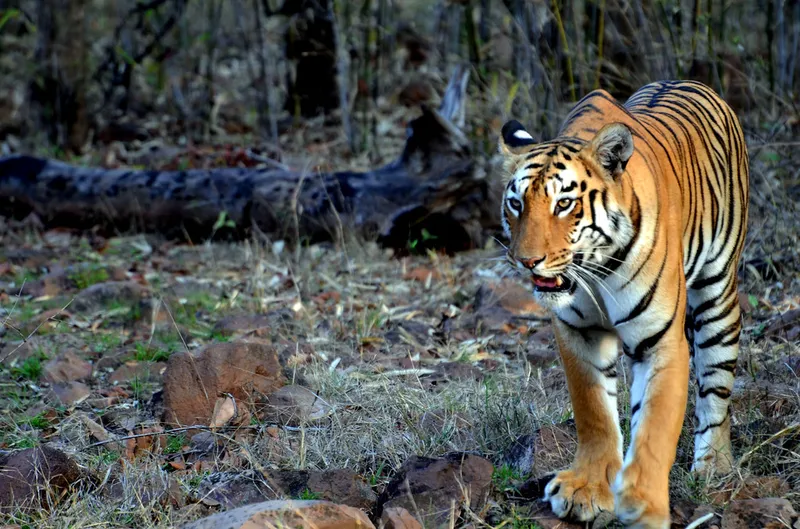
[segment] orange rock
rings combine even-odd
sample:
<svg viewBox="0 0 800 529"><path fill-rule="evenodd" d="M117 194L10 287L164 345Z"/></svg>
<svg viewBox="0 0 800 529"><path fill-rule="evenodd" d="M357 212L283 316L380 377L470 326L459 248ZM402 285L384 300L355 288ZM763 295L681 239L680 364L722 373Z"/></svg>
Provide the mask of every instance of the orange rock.
<svg viewBox="0 0 800 529"><path fill-rule="evenodd" d="M422 525L411 515L407 509L400 507L390 507L383 510L381 517L380 529L422 529Z"/></svg>
<svg viewBox="0 0 800 529"><path fill-rule="evenodd" d="M276 349L272 346L250 342L212 343L196 351L174 353L169 359L164 376L164 422L171 426L209 425L218 395L228 393L236 400L237 406L251 407L262 395L268 395L285 384Z"/></svg>
<svg viewBox="0 0 800 529"><path fill-rule="evenodd" d="M66 382L89 379L92 374L92 365L80 357L71 350L67 350L45 364L43 368L43 378L50 383Z"/></svg>
<svg viewBox="0 0 800 529"><path fill-rule="evenodd" d="M299 529L375 529L366 514L359 509L326 501L312 500L275 500L247 505L213 515L183 526L182 529L218 529L222 527L233 529L264 529L277 527Z"/></svg>

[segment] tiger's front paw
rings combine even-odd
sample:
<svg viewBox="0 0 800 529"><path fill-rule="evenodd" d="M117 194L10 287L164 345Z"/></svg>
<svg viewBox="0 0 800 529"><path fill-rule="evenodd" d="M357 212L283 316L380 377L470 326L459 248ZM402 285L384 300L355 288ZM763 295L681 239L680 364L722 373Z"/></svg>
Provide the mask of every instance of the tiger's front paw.
<svg viewBox="0 0 800 529"><path fill-rule="evenodd" d="M668 488L666 480L651 473L646 473L643 467L633 462L619 472L614 482L613 489L615 507L614 512L619 521L631 528L640 529L661 529L670 527Z"/></svg>
<svg viewBox="0 0 800 529"><path fill-rule="evenodd" d="M611 489L609 478L615 471L614 467L619 468L619 464L599 462L592 465L583 465L559 472L548 484L545 489L544 501L548 501L553 512L560 518L568 518L580 521L592 521L602 512L613 512L614 506L614 499ZM612 469L608 471L610 464Z"/></svg>

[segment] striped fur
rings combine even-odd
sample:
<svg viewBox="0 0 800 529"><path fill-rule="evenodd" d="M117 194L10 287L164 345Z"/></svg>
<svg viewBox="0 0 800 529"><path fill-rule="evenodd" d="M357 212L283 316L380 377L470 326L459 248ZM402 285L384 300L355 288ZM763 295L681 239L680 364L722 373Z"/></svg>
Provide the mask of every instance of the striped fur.
<svg viewBox="0 0 800 529"><path fill-rule="evenodd" d="M694 472L727 472L731 465L729 401L732 389L741 327L736 271L744 243L748 212L749 164L743 133L738 120L727 104L705 85L691 81L666 81L645 85L622 106L603 90L591 92L573 108L556 139L540 143L515 120L504 125L499 144L509 178L502 207L503 226L510 241L507 254L510 265L531 278L538 301L553 312L553 323L568 383L580 442L573 465L549 482L545 496L559 516L591 521L601 510L613 510L621 521L635 527L669 527L668 481L686 408L690 358L697 379ZM623 455L616 400L616 362L619 341L631 364L631 443Z"/></svg>

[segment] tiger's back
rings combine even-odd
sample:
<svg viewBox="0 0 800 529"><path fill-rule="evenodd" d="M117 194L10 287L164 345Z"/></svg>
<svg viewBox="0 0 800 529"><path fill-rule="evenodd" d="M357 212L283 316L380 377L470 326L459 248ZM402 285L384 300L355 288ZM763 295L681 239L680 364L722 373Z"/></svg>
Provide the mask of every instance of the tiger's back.
<svg viewBox="0 0 800 529"><path fill-rule="evenodd" d="M704 84L693 81L659 81L647 85L635 92L622 106L606 92L599 89L589 94L575 106L566 119L559 135L589 138L606 122L619 121L631 127L637 142L636 149L663 178L658 201L668 201L680 197L682 230L685 275L689 289L700 279L707 281L736 266L743 247L748 215L749 187L749 162L743 132L737 117L725 101Z"/></svg>

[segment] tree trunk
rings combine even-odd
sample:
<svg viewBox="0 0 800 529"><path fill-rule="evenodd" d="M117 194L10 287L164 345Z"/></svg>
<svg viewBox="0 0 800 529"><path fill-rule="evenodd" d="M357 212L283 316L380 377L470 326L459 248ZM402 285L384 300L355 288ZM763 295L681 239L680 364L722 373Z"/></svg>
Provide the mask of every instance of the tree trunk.
<svg viewBox="0 0 800 529"><path fill-rule="evenodd" d="M202 239L216 235L246 236L253 229L290 242L305 241L338 240L342 233L357 233L396 249L438 247L450 251L469 249L483 243L482 227L496 217L487 182L478 175L467 138L463 134L465 98L468 70L459 67L452 77L439 110L423 108L423 114L410 124L408 140L398 160L367 173L345 172L315 174L273 169L245 169L235 168L177 171L110 170L72 166L61 162L26 156L0 157L0 214L20 218L34 213L45 226L92 229L106 235L131 230L157 232L168 237ZM217 230L222 213L235 223L235 227Z"/></svg>
<svg viewBox="0 0 800 529"><path fill-rule="evenodd" d="M31 86L31 100L34 106L34 112L40 126L47 134L49 140L62 149L77 153L81 151L88 137L89 125L86 96L88 81L88 38L86 34L86 0L39 0L37 12L39 39L37 44L36 59L40 69Z"/></svg>
<svg viewBox="0 0 800 529"><path fill-rule="evenodd" d="M284 5L281 13L293 15L286 37L286 59L294 63L294 72L289 74L287 99L284 107L290 114L311 117L326 113L338 107L339 103L338 88L336 78L336 43L330 4L334 0L295 0Z"/></svg>

